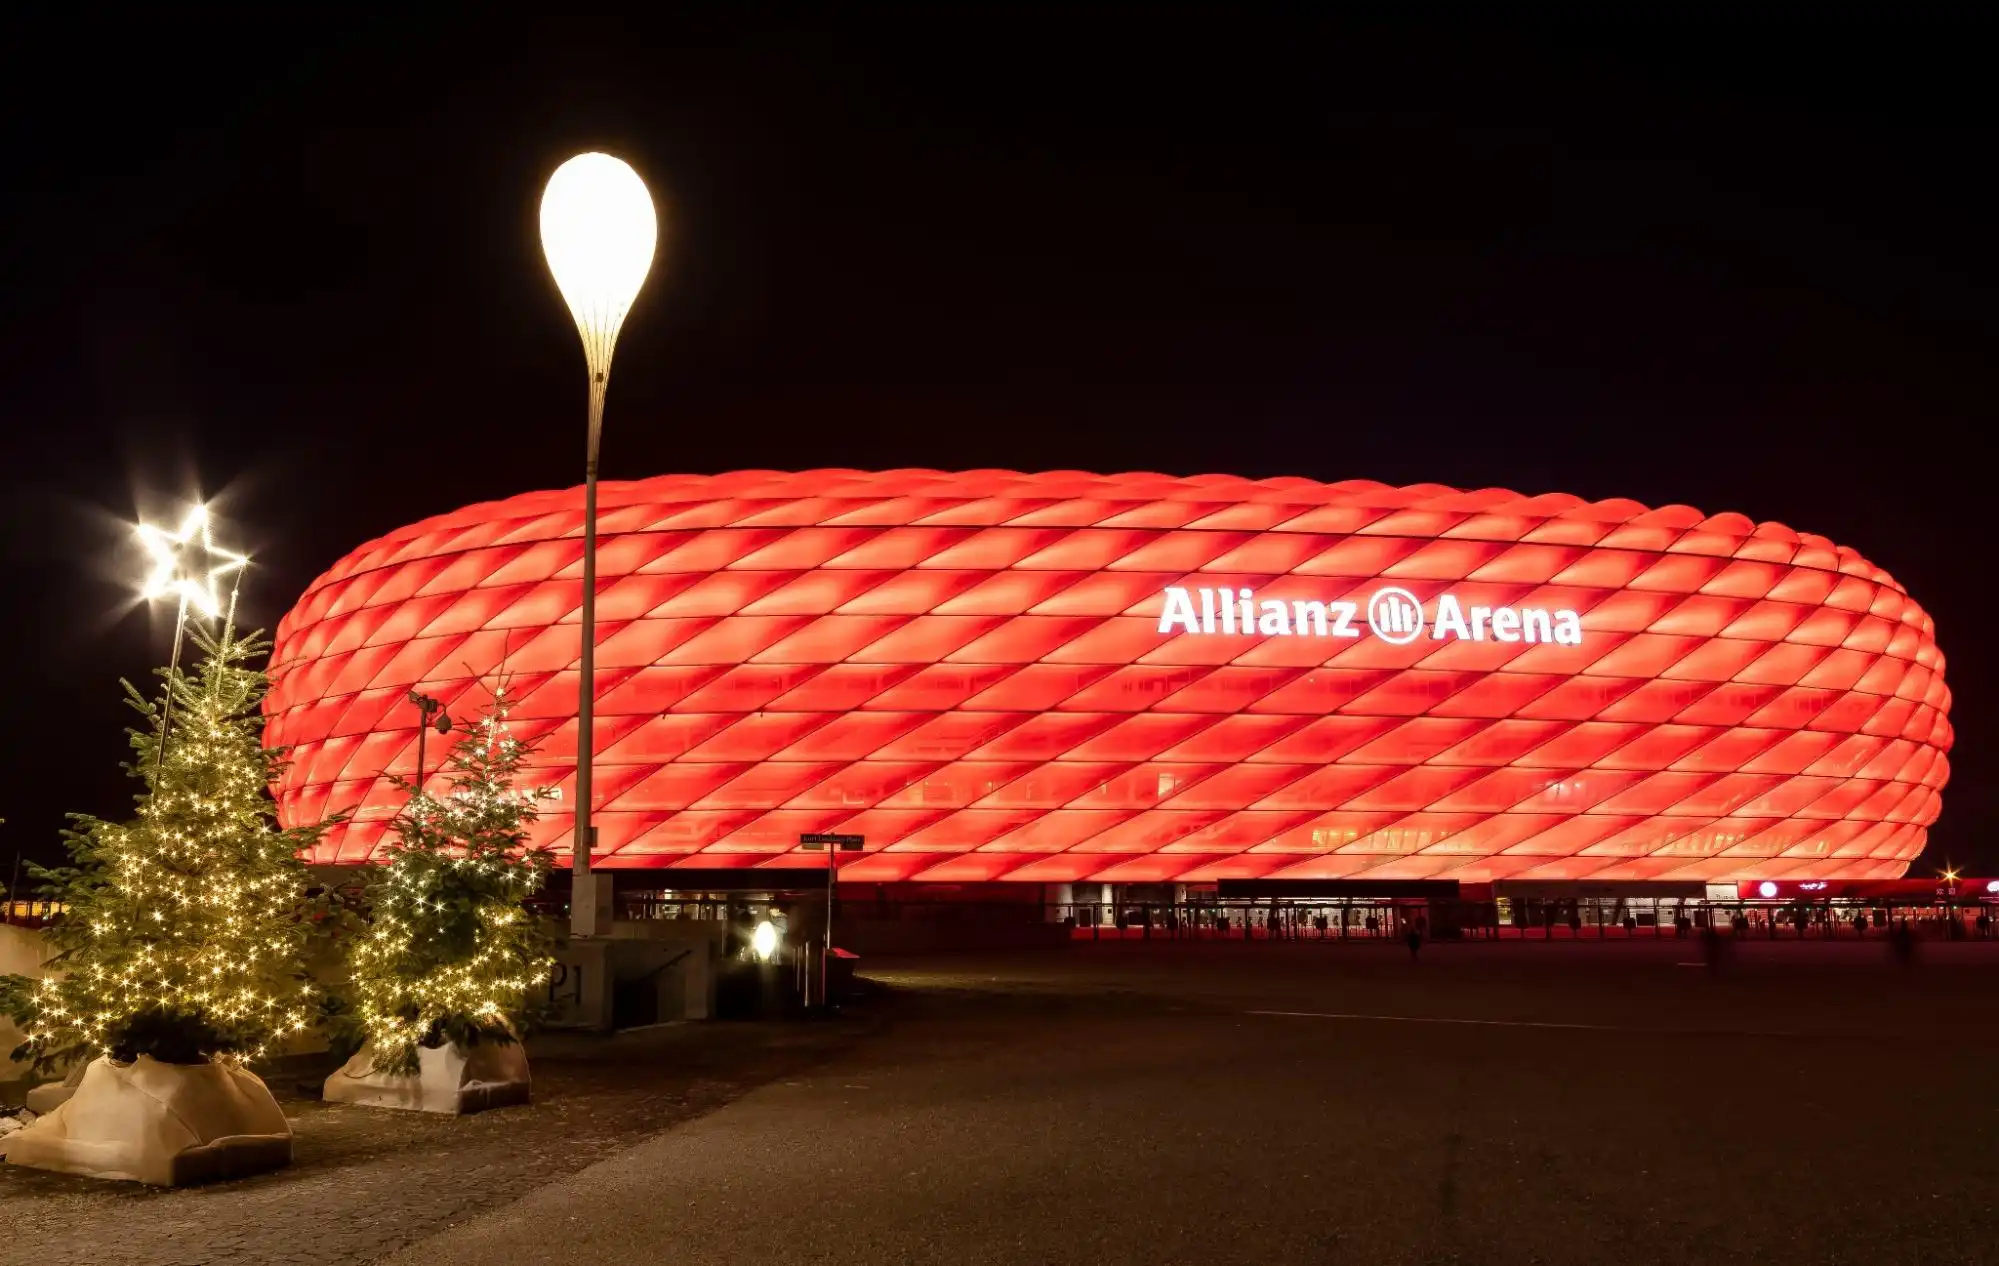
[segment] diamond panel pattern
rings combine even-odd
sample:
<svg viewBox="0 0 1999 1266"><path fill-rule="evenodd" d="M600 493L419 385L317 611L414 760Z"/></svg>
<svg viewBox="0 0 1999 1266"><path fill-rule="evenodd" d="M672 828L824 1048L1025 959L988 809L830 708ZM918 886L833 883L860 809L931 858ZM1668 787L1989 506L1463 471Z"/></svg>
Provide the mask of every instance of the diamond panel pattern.
<svg viewBox="0 0 1999 1266"><path fill-rule="evenodd" d="M1899 877L1922 848L1948 774L1949 698L1931 619L1892 578L1846 546L1733 514L1444 487L1129 474L821 470L662 477L601 487L596 814L607 866L788 866L803 831L859 831L870 843L842 872L859 880L1206 881L1223 878L1714 879ZM503 666L515 677L520 731L540 743L538 778L574 794L582 490L569 488L472 506L364 544L315 581L277 630L268 737L293 753L275 794L287 824L352 809L315 860L362 862L381 845L397 800L386 776L415 773L414 687L467 711L484 698L476 679ZM1168 589L1254 592L1265 607L1355 603L1392 584L1424 606L1576 612L1580 641L1498 635L1383 637L1366 622L1350 637L1293 632L1163 631ZM549 812L538 840L566 854L573 816Z"/></svg>

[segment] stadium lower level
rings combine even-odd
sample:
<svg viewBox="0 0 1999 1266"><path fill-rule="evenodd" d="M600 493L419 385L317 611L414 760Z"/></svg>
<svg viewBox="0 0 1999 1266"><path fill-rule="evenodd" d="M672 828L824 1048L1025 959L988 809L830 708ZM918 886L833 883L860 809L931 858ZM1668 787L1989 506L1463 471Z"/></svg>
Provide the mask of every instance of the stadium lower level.
<svg viewBox="0 0 1999 1266"><path fill-rule="evenodd" d="M1988 939L1999 925L1999 879L1956 878L1931 880L1749 882L1721 884L1516 882L1473 885L1433 881L1357 883L1226 882L1208 885L1141 884L957 885L837 883L832 894L837 944L865 953L952 948L1001 949L1123 939L1343 940L1403 939L1411 930L1441 940L1656 938L1718 933L1773 939L1864 939L1904 931L1927 937ZM662 888L660 872L619 872L616 914L626 920L727 918L765 909L820 909L828 894L823 869L689 872L680 888ZM553 914L566 902L567 876L560 875L547 897Z"/></svg>

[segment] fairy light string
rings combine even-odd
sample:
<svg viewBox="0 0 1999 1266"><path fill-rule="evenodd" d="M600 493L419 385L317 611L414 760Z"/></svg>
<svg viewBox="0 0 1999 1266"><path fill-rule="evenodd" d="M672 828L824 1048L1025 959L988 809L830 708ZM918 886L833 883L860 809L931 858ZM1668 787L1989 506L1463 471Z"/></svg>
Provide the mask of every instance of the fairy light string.
<svg viewBox="0 0 1999 1266"><path fill-rule="evenodd" d="M393 1073L416 1072L425 1045L514 1040L529 1013L533 993L547 982L553 963L547 933L524 909L524 901L543 885L549 867L547 853L527 843L541 801L556 797L553 788L514 786L530 748L511 733L505 720L513 705L503 682L494 687L491 704L453 746L443 771L448 788L439 796L399 779L408 800L394 822L385 865L370 890L370 925L350 954L357 1020L372 1048L375 1067Z"/></svg>
<svg viewBox="0 0 1999 1266"><path fill-rule="evenodd" d="M252 1061L315 1021L318 995L304 968L312 925L305 915L308 879L300 857L327 825L280 830L267 789L283 768L284 752L264 747L258 706L268 682L255 663L268 647L257 635L236 636L233 595L219 635L192 624L187 631L202 659L192 675L176 668L163 672L174 718L171 744L158 742L166 708L127 684L128 701L148 722L128 732L136 758L128 768L144 783L132 821L119 823L76 814L66 834L74 866L53 876L67 913L50 931L57 971L38 982L25 1030L29 1055L41 1069L116 1051L172 1057L192 1052Z"/></svg>

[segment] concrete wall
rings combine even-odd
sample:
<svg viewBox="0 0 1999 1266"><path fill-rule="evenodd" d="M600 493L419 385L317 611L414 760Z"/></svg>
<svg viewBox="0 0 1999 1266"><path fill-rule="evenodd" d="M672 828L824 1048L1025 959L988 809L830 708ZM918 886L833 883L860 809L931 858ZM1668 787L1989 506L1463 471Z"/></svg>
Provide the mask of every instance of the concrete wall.
<svg viewBox="0 0 1999 1266"><path fill-rule="evenodd" d="M16 974L40 976L42 960L47 952L40 931L7 924L0 924L0 975ZM23 1067L9 1063L5 1057L22 1039L10 1021L0 1017L0 1081L12 1080L26 1073Z"/></svg>
<svg viewBox="0 0 1999 1266"><path fill-rule="evenodd" d="M0 975L13 974L39 976L41 964L46 952L40 930L0 923Z"/></svg>
<svg viewBox="0 0 1999 1266"><path fill-rule="evenodd" d="M715 961L726 927L721 921L645 920L613 922L609 936L576 942L567 936L567 924L558 926L557 968L547 988L548 1024L551 1028L611 1029L666 1021L704 1019L713 1015L716 992Z"/></svg>

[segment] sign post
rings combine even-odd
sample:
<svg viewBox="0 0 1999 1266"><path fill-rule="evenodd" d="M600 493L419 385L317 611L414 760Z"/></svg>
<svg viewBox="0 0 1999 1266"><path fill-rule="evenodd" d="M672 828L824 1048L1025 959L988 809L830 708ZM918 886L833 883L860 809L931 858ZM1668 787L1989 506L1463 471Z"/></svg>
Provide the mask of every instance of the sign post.
<svg viewBox="0 0 1999 1266"><path fill-rule="evenodd" d="M860 851L864 846L864 836L851 834L805 833L800 836L800 846L807 851L825 849L827 856L827 894L826 917L821 959L819 1004L824 1007L828 1002L829 959L833 948L832 939L835 888L837 879L836 851Z"/></svg>

